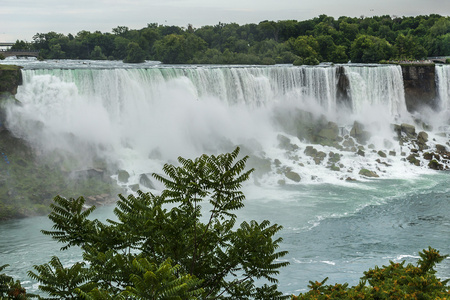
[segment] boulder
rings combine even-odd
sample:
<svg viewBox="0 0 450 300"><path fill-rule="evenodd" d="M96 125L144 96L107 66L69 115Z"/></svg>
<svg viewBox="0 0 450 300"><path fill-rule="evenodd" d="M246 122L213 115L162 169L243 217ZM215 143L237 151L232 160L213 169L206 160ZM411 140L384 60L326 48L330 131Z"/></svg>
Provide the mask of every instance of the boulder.
<svg viewBox="0 0 450 300"><path fill-rule="evenodd" d="M436 144L436 148L437 152L442 153L446 152L447 151L445 146L440 144Z"/></svg>
<svg viewBox="0 0 450 300"><path fill-rule="evenodd" d="M317 135L318 137L317 139L320 144L330 145L331 144L335 141L337 141L339 134L339 128L337 124L333 122L328 122L326 126L325 126L319 131Z"/></svg>
<svg viewBox="0 0 450 300"><path fill-rule="evenodd" d="M125 170L119 170L118 173L118 178L119 182L123 182L124 183L128 182L128 180L130 176L130 174Z"/></svg>
<svg viewBox="0 0 450 300"><path fill-rule="evenodd" d="M362 169L359 171L359 175L361 175L367 177L375 177L373 178L379 177L376 173L367 169Z"/></svg>
<svg viewBox="0 0 450 300"><path fill-rule="evenodd" d="M415 126L409 124L403 123L401 125L401 131L407 135L407 137L411 138L415 138L416 137Z"/></svg>
<svg viewBox="0 0 450 300"><path fill-rule="evenodd" d="M387 156L384 152L380 150L380 151L377 152L377 154L381 157L386 158Z"/></svg>
<svg viewBox="0 0 450 300"><path fill-rule="evenodd" d="M145 174L141 174L139 178L139 184L149 189L155 189L155 188L150 178Z"/></svg>
<svg viewBox="0 0 450 300"><path fill-rule="evenodd" d="M436 160L431 160L428 165L429 168L436 170L442 170L444 169L443 165Z"/></svg>
<svg viewBox="0 0 450 300"><path fill-rule="evenodd" d="M318 151L312 146L307 146L304 151L304 154L308 156L314 157L316 156Z"/></svg>
<svg viewBox="0 0 450 300"><path fill-rule="evenodd" d="M350 135L356 139L358 143L362 144L366 144L367 142L370 138L370 134L369 132L364 130L364 125L356 121L355 121L353 126L350 132Z"/></svg>
<svg viewBox="0 0 450 300"><path fill-rule="evenodd" d="M300 182L301 180L301 178L299 174L293 171L287 171L285 174L286 177L291 180L295 182Z"/></svg>

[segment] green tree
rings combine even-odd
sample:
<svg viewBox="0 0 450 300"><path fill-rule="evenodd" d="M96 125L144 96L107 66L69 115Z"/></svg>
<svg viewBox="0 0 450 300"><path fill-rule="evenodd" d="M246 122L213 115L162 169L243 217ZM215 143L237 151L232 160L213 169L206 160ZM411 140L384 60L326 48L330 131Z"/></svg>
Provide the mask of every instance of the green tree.
<svg viewBox="0 0 450 300"><path fill-rule="evenodd" d="M139 44L134 42L130 42L127 47L127 55L125 59L123 61L126 63L141 63L145 61L146 55L144 51L140 48Z"/></svg>
<svg viewBox="0 0 450 300"><path fill-rule="evenodd" d="M430 247L429 249L419 253L420 258L416 266L412 264L405 265L405 260L401 263L395 263L391 261L389 266L376 267L365 272L360 282L357 286L349 287L347 283L343 284L327 285L323 284L329 279L325 278L322 282L317 282L310 281L309 292L297 296L293 296L291 300L332 299L427 299L431 300L438 299L447 299L450 295L450 290L447 284L449 280L441 280L435 276L434 266L439 263L447 257L446 255L440 255L438 251Z"/></svg>
<svg viewBox="0 0 450 300"><path fill-rule="evenodd" d="M162 286L182 292L180 299L190 299L197 295L202 299L220 298L241 299L285 299L276 287L276 276L280 268L289 264L279 260L288 252L284 251L276 252L282 239L273 237L282 227L266 220L260 223L255 221L245 222L235 229L237 215L233 212L242 208L245 197L240 188L249 177L252 170L245 171L246 157L236 161L239 153L239 147L232 152L215 156L202 155L194 160L179 157L179 166L166 164L163 169L165 176L154 174L155 178L162 182L166 188L159 196L138 191L138 196L131 195L126 198L120 195L114 212L118 220L103 222L87 219L94 209L83 210L84 198L70 199L56 197L49 217L54 223L53 230L42 232L65 245L61 249L76 246L81 247L86 265L77 264L78 271L65 271L61 274L74 274L68 277L54 275L46 265L34 266L38 273L29 274L43 283L43 289L53 280L52 287L63 286L65 282L74 282L67 291L60 289L55 292L78 292L89 297L109 295L115 297L129 293L143 297L155 292L153 287ZM210 216L203 218L201 206L206 201ZM273 284L257 287L255 279L264 279ZM165 275L157 276L159 269L164 269ZM54 269L61 269L60 265L53 265ZM93 287L90 291L86 291L86 286Z"/></svg>
<svg viewBox="0 0 450 300"><path fill-rule="evenodd" d="M351 61L355 63L377 63L382 60L387 60L393 56L394 52L393 46L384 39L379 38L374 36L365 35L361 35L352 43L350 52L351 56Z"/></svg>
<svg viewBox="0 0 450 300"><path fill-rule="evenodd" d="M100 46L95 46L93 51L91 53L90 58L94 60L104 60L108 58L104 55Z"/></svg>

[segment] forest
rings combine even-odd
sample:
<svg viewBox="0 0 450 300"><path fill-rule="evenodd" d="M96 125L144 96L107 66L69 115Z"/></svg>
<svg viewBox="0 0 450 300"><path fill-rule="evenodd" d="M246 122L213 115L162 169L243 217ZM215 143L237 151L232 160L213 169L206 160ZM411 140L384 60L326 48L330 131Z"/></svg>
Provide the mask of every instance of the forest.
<svg viewBox="0 0 450 300"><path fill-rule="evenodd" d="M138 63L147 60L158 61L169 64L260 64L267 65L287 63L297 65L314 65L322 62L343 63L376 63L389 60L422 60L429 57L450 55L450 18L435 14L411 17L383 16L363 17L340 17L336 19L325 14L309 20L262 21L258 24L250 24L222 23L195 28L190 24L185 27L170 26L149 22L146 27L138 30L122 26L114 27L111 33L80 31L75 36L71 34L66 35L54 32L38 33L33 36L32 42L17 41L11 49L30 49L39 50L41 59L67 59L120 60L131 63Z"/></svg>

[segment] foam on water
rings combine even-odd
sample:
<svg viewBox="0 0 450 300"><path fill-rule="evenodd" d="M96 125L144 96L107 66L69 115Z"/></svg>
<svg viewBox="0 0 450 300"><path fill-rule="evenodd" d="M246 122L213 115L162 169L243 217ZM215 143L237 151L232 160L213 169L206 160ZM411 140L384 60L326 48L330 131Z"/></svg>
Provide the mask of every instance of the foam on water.
<svg viewBox="0 0 450 300"><path fill-rule="evenodd" d="M302 183L320 183L347 184L342 180L348 177L366 180L358 174L360 168L377 169L381 178L411 177L427 172L401 160L400 153L406 151L396 143L391 126L394 122L411 122L412 117L406 112L401 71L398 66L343 66L350 80L351 112L337 103L336 97L337 83L336 66L322 67L298 67L286 66L264 67L173 67L152 65L146 68L130 69L123 68L27 69L23 71L24 83L19 89L17 97L24 105L10 108L8 121L10 129L17 135L25 138L39 149L49 152L63 150L79 160L77 168L89 168L97 158L105 159L114 168L126 169L131 175L129 185L136 183L140 174L158 172L164 162L173 161L179 156L194 157L204 153L216 153L230 150L236 145L243 145L273 162L276 158L302 177ZM349 132L354 121L362 121L373 134L370 141L377 149L399 153L384 160L384 165L373 165L378 154L367 151L365 157L326 146L314 145L320 152L338 152L342 155L341 162L345 167L339 172L331 172L327 163L318 164L302 153L309 143L280 130L274 121L274 111L282 112L282 118L289 119L289 114L297 109L308 111L317 116L324 115L328 120L337 122L343 132ZM278 147L277 134L288 136L297 149L288 153ZM276 185L283 175L275 171L258 180L267 185Z"/></svg>
<svg viewBox="0 0 450 300"><path fill-rule="evenodd" d="M341 107L336 98L336 67L191 67L158 66L147 64L145 69L107 67L107 63L89 66L81 62L67 62L68 69L45 69L27 68L23 71L24 81L17 95L22 105L8 108L8 121L12 132L28 140L42 153L66 153L78 159L79 167L89 168L100 158L110 163L111 168L128 170L131 176L125 187L137 182L140 174L158 172L166 161L173 162L179 155L192 158L202 153L217 153L231 150L236 145L241 145L271 162L273 170L242 188L247 197L245 209L239 212L238 219L259 221L266 219L283 226L281 250L290 252L285 258L292 264L280 272L280 290L286 293L305 291L309 280L320 280L329 275L329 283L346 282L357 284L362 272L376 265L387 264L388 260L415 259L418 251L431 245L449 254L448 243L442 236L448 232L448 181L448 173L437 173L402 160L401 151L407 152L412 145L399 146L390 127L391 123L411 122L412 117L404 111L404 100L398 67L343 66L350 79L351 110ZM280 129L274 121L276 110L287 120L296 109L306 110L317 116L324 115L326 119L337 123L343 135L348 134L355 119L363 122L372 133L371 143L378 150L395 151L397 155L381 158L366 147L365 157L326 146L314 145ZM57 252L60 247L39 233L39 229L48 229L52 226L46 217L1 223L0 238L8 244L0 244L0 258L15 267L13 272L20 275L18 279L26 280L26 273L35 264L45 263L56 253L67 266L81 259L80 252ZM318 164L303 153L308 145L327 154L332 151L341 154L341 171L332 171L324 161ZM286 178L274 168L275 160L301 175L302 180L298 183L287 181L284 186L277 182ZM440 119L440 127L429 133L429 145L444 144L448 137L441 136L446 124ZM278 134L284 135L298 148L289 151L279 148ZM380 178L370 180L358 175L359 168L375 169ZM102 220L113 217L112 208L101 207L94 215ZM448 260L441 273L449 277ZM29 290L36 291L36 282L28 282ZM446 76L438 72L441 88ZM373 163L379 158L388 165ZM356 178L357 182L345 181L347 177ZM32 62L36 66L42 66L41 62ZM440 90L441 103L445 98Z"/></svg>

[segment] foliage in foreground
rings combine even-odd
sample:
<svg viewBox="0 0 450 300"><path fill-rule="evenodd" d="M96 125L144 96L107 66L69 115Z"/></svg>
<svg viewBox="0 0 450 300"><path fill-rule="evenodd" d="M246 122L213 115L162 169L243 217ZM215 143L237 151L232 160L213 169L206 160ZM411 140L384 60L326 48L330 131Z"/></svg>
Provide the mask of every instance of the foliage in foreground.
<svg viewBox="0 0 450 300"><path fill-rule="evenodd" d="M429 249L419 253L420 259L415 267L412 263L404 267L405 261L399 263L395 263L391 261L389 265L381 268L377 266L364 273L359 285L349 288L347 284L324 285L328 277L321 282L314 282L310 281L309 292L297 296L293 296L291 300L334 299L434 299L450 299L450 290L447 284L449 280L441 280L435 276L434 266L449 256L440 255L438 251L430 247Z"/></svg>
<svg viewBox="0 0 450 300"><path fill-rule="evenodd" d="M279 299L287 298L276 287L278 270L289 263L279 261L287 252L276 252L282 239L273 237L282 227L265 220L260 223L254 221L244 222L236 228L236 216L234 212L244 206L245 195L240 191L242 183L248 179L253 170L245 171L246 157L234 163L239 153L239 147L233 152L216 156L204 155L194 160L179 158L180 166L166 164L163 169L167 176L153 175L167 187L159 196L148 193L139 192L137 197L131 195L126 198L120 195L114 212L118 220L103 222L87 219L96 207L84 209L84 198L70 199L55 197L49 217L54 223L53 231L42 231L64 245L62 250L75 246L82 248L84 262L65 268L56 256L47 264L34 266L35 271L30 271L29 276L41 283L39 289L49 294L50 299L73 298L96 299L124 299L130 297L140 299ZM208 202L209 216L202 217L201 202ZM260 278L274 284L259 286L254 282Z"/></svg>

